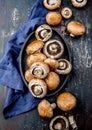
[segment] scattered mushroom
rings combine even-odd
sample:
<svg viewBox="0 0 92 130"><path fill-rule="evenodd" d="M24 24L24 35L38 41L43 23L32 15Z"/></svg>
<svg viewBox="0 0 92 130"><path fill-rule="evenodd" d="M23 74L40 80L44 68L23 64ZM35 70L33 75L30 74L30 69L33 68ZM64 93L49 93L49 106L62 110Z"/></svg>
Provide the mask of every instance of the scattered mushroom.
<svg viewBox="0 0 92 130"><path fill-rule="evenodd" d="M47 87L49 90L53 90L57 89L60 83L60 79L59 75L54 72L50 71L50 72L46 78L45 81L47 85Z"/></svg>
<svg viewBox="0 0 92 130"><path fill-rule="evenodd" d="M44 44L41 40L34 40L33 42L29 43L26 49L26 52L28 55L31 54L38 52L43 48Z"/></svg>
<svg viewBox="0 0 92 130"><path fill-rule="evenodd" d="M29 89L29 90L34 97L41 98L45 97L47 93L47 86L45 82L43 80L39 79L32 79L29 83L28 87Z"/></svg>
<svg viewBox="0 0 92 130"><path fill-rule="evenodd" d="M44 42L45 42L51 38L52 34L52 30L50 26L45 24L44 24L40 26L36 29L35 33L36 39L41 40Z"/></svg>
<svg viewBox="0 0 92 130"><path fill-rule="evenodd" d="M67 19L71 18L72 14L72 10L70 8L66 7L64 7L61 11L62 17L66 19Z"/></svg>
<svg viewBox="0 0 92 130"><path fill-rule="evenodd" d="M61 4L61 0L44 0L43 3L46 8L50 10L53 10L59 8Z"/></svg>
<svg viewBox="0 0 92 130"><path fill-rule="evenodd" d="M57 108L56 107L56 104L54 103L50 104L50 102L44 99L45 100L42 100L38 105L38 109L37 107L39 115L44 118L52 118L53 116L53 109Z"/></svg>
<svg viewBox="0 0 92 130"><path fill-rule="evenodd" d="M64 49L63 43L60 42L60 41L53 39L54 40L50 40L46 42L43 48L43 52L47 57L54 58L56 59L61 57L63 55Z"/></svg>
<svg viewBox="0 0 92 130"><path fill-rule="evenodd" d="M73 6L77 8L81 8L85 6L86 5L88 0L71 0Z"/></svg>
<svg viewBox="0 0 92 130"><path fill-rule="evenodd" d="M70 34L70 36L74 37L75 36L79 36L83 35L86 31L85 26L81 23L76 21L73 21L69 22L67 26L67 30Z"/></svg>
<svg viewBox="0 0 92 130"><path fill-rule="evenodd" d="M58 60L59 66L58 67L55 71L59 74L65 75L70 73L72 68L72 66L70 62L68 60L64 59L60 59Z"/></svg>
<svg viewBox="0 0 92 130"><path fill-rule="evenodd" d="M25 74L25 78L27 82L30 82L33 78L34 77L30 74L30 70L28 70L30 69L26 70Z"/></svg>
<svg viewBox="0 0 92 130"><path fill-rule="evenodd" d="M69 124L68 119L64 116L60 115L55 117L51 120L50 124L49 128L51 129L49 130L69 130Z"/></svg>
<svg viewBox="0 0 92 130"><path fill-rule="evenodd" d="M46 78L46 77L48 74L50 70L48 65L46 63L42 62L37 62L33 63L30 67L30 72L32 76L38 78L42 79Z"/></svg>
<svg viewBox="0 0 92 130"><path fill-rule="evenodd" d="M28 56L26 61L27 63L28 68L29 67L34 63L39 61L43 62L46 58L46 56L42 53L35 53L33 54Z"/></svg>
<svg viewBox="0 0 92 130"><path fill-rule="evenodd" d="M47 13L46 17L46 21L49 25L54 26L59 25L62 21L62 17L60 13L58 12L50 12L48 13Z"/></svg>

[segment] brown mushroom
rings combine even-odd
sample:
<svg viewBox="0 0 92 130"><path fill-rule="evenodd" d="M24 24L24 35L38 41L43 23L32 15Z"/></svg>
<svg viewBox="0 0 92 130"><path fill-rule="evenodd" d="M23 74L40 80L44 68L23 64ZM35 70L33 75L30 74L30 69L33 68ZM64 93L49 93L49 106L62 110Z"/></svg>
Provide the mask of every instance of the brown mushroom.
<svg viewBox="0 0 92 130"><path fill-rule="evenodd" d="M59 65L57 69L54 71L59 74L65 75L70 73L72 69L72 65L71 64L68 60L64 59L59 59L58 61Z"/></svg>
<svg viewBox="0 0 92 130"><path fill-rule="evenodd" d="M43 24L41 25L36 29L35 33L36 39L41 40L44 42L45 42L51 38L52 34L52 30L50 26L46 24Z"/></svg>
<svg viewBox="0 0 92 130"><path fill-rule="evenodd" d="M35 40L30 43L28 45L26 49L26 52L28 55L38 52L43 48L44 44L41 40Z"/></svg>
<svg viewBox="0 0 92 130"><path fill-rule="evenodd" d="M77 101L76 97L70 93L68 92L63 92L65 93L61 93L57 98L57 106L63 111L67 112L75 108Z"/></svg>
<svg viewBox="0 0 92 130"><path fill-rule="evenodd" d="M51 129L49 130L69 130L69 123L68 119L64 116L62 115L58 115L60 116L55 116L50 122L49 128Z"/></svg>
<svg viewBox="0 0 92 130"><path fill-rule="evenodd" d="M47 93L47 86L45 82L43 81L45 80L37 79L32 79L29 83L28 87L29 89L29 90L34 97L41 98L45 97Z"/></svg>
<svg viewBox="0 0 92 130"><path fill-rule="evenodd" d="M46 17L46 21L49 25L54 26L59 25L62 21L62 17L60 13L58 12L50 12L48 13L47 13Z"/></svg>
<svg viewBox="0 0 92 130"><path fill-rule="evenodd" d="M83 35L86 31L85 26L81 23L76 21L73 21L69 22L67 26L67 30L70 34L70 36L74 37L75 36L79 36Z"/></svg>
<svg viewBox="0 0 92 130"><path fill-rule="evenodd" d="M50 72L46 78L45 81L49 90L54 90L58 88L60 82L60 78L59 75L54 72L50 71Z"/></svg>
<svg viewBox="0 0 92 130"><path fill-rule="evenodd" d="M29 67L34 63L39 61L42 62L46 59L46 56L42 53L34 53L36 54L29 55L27 58L26 63L27 61L27 66Z"/></svg>
<svg viewBox="0 0 92 130"><path fill-rule="evenodd" d="M64 50L64 46L63 43L58 40L54 39L47 41L44 46L43 49L43 53L48 57L56 59L60 58L63 54Z"/></svg>
<svg viewBox="0 0 92 130"><path fill-rule="evenodd" d="M61 4L61 0L44 0L43 3L46 8L50 10L53 10L59 8Z"/></svg>
<svg viewBox="0 0 92 130"><path fill-rule="evenodd" d="M86 5L88 0L71 0L72 5L77 8L81 8L85 6Z"/></svg>
<svg viewBox="0 0 92 130"><path fill-rule="evenodd" d="M42 62L37 62L33 63L30 67L30 72L32 76L38 78L42 79L46 78L46 77L48 74L50 70L48 65L46 63Z"/></svg>
<svg viewBox="0 0 92 130"><path fill-rule="evenodd" d="M66 19L67 19L71 18L72 14L72 10L70 8L66 7L64 7L61 11L62 17Z"/></svg>
<svg viewBox="0 0 92 130"><path fill-rule="evenodd" d="M53 116L53 109L57 108L56 107L56 104L54 103L50 104L50 102L44 99L45 100L42 100L38 105L38 109L37 107L39 115L44 118L52 118Z"/></svg>
<svg viewBox="0 0 92 130"><path fill-rule="evenodd" d="M27 70L26 71L24 76L27 82L30 82L33 78L34 77L30 74L30 70L29 69Z"/></svg>

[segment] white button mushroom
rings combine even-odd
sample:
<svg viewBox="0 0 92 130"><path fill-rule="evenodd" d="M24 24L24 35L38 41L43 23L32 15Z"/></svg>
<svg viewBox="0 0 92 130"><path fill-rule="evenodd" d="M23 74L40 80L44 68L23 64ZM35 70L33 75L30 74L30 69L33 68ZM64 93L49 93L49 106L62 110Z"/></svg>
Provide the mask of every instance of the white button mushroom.
<svg viewBox="0 0 92 130"><path fill-rule="evenodd" d="M81 8L85 6L86 5L88 0L71 0L72 5L77 8Z"/></svg>

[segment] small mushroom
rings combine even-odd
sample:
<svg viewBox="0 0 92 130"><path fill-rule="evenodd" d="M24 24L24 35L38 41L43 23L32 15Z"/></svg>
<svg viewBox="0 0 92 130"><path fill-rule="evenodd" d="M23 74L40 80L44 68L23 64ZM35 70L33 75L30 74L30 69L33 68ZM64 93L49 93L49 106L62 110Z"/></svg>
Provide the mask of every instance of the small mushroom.
<svg viewBox="0 0 92 130"><path fill-rule="evenodd" d="M56 70L54 69L58 68L59 64L57 60L50 58L48 58L44 60L45 63L49 65L51 70Z"/></svg>
<svg viewBox="0 0 92 130"><path fill-rule="evenodd" d="M59 25L62 21L62 17L60 13L58 12L50 12L48 13L47 13L46 17L46 21L49 25L54 26Z"/></svg>
<svg viewBox="0 0 92 130"><path fill-rule="evenodd" d="M77 8L81 8L85 6L86 5L88 0L71 0L72 5Z"/></svg>
<svg viewBox="0 0 92 130"><path fill-rule="evenodd" d="M33 42L29 43L26 49L26 52L28 55L38 52L43 48L44 44L41 40L34 40Z"/></svg>
<svg viewBox="0 0 92 130"><path fill-rule="evenodd" d="M27 82L30 82L33 78L34 77L30 74L30 70L29 69L27 70L26 71L24 76Z"/></svg>
<svg viewBox="0 0 92 130"><path fill-rule="evenodd" d="M72 10L70 8L66 7L64 7L61 11L62 17L66 19L67 19L71 18L72 14Z"/></svg>
<svg viewBox="0 0 92 130"><path fill-rule="evenodd" d="M41 40L44 42L45 42L51 38L52 34L52 30L50 26L45 24L42 24L44 25L40 25L36 30L35 33L36 39Z"/></svg>
<svg viewBox="0 0 92 130"><path fill-rule="evenodd" d="M57 98L57 106L63 111L67 112L75 108L77 101L76 97L70 93L68 92L63 92L65 93L61 93Z"/></svg>
<svg viewBox="0 0 92 130"><path fill-rule="evenodd" d="M64 59L59 59L58 61L59 65L57 69L56 70L55 69L56 73L60 74L65 75L70 73L72 69L72 65L71 64L68 60Z"/></svg>
<svg viewBox="0 0 92 130"><path fill-rule="evenodd" d="M43 53L48 57L56 59L60 58L63 54L64 50L64 48L63 43L58 40L52 39L54 40L50 40L46 42L43 48Z"/></svg>
<svg viewBox="0 0 92 130"><path fill-rule="evenodd" d="M45 97L47 93L47 86L45 82L43 80L39 79L32 79L29 83L28 87L29 89L29 90L34 97L41 98Z"/></svg>
<svg viewBox="0 0 92 130"><path fill-rule="evenodd" d="M46 78L45 81L49 90L52 90L50 91L57 89L59 85L60 81L60 79L59 75L54 72L50 71L50 72Z"/></svg>
<svg viewBox="0 0 92 130"><path fill-rule="evenodd" d="M67 30L70 34L70 36L74 37L75 36L79 36L83 35L86 31L85 26L81 23L76 21L73 21L69 22L67 26Z"/></svg>
<svg viewBox="0 0 92 130"><path fill-rule="evenodd" d="M53 10L59 8L61 4L61 0L44 0L43 3L46 8L50 10Z"/></svg>
<svg viewBox="0 0 92 130"><path fill-rule="evenodd" d="M46 56L42 53L34 53L36 54L29 55L27 58L26 63L27 61L27 66L29 67L34 63L39 61L42 62L46 59Z"/></svg>
<svg viewBox="0 0 92 130"><path fill-rule="evenodd" d="M46 78L46 77L48 74L50 70L48 65L46 63L42 62L37 62L33 63L30 67L30 72L32 76L38 78L42 79Z"/></svg>
<svg viewBox="0 0 92 130"><path fill-rule="evenodd" d="M54 103L50 104L50 102L44 99L45 100L42 100L38 105L38 109L37 107L39 115L44 118L52 118L53 116L53 109L57 108L56 107L56 104Z"/></svg>
<svg viewBox="0 0 92 130"><path fill-rule="evenodd" d="M69 124L68 120L65 116L59 115L60 116L55 116L51 121L49 126L50 130L69 130Z"/></svg>

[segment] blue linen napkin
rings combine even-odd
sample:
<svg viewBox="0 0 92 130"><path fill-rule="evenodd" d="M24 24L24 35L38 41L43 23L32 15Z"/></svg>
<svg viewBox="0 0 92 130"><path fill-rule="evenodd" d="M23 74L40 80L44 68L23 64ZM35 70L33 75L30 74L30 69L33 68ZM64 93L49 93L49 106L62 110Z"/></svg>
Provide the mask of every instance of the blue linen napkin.
<svg viewBox="0 0 92 130"><path fill-rule="evenodd" d="M9 118L15 116L24 112L26 112L34 108L38 104L40 100L33 97L27 88L26 88L24 92L24 88L25 86L24 84L21 77L19 70L19 57L21 48L25 40L28 36L35 28L36 27L41 24L46 23L45 18L46 15L48 11L43 5L43 0L37 0L33 7L31 11L31 13L27 22L21 27L19 29L15 34L11 36L6 45L5 52L4 56L3 57L0 61L0 84L6 85L8 88L6 99L4 107L3 112L5 118Z"/></svg>

